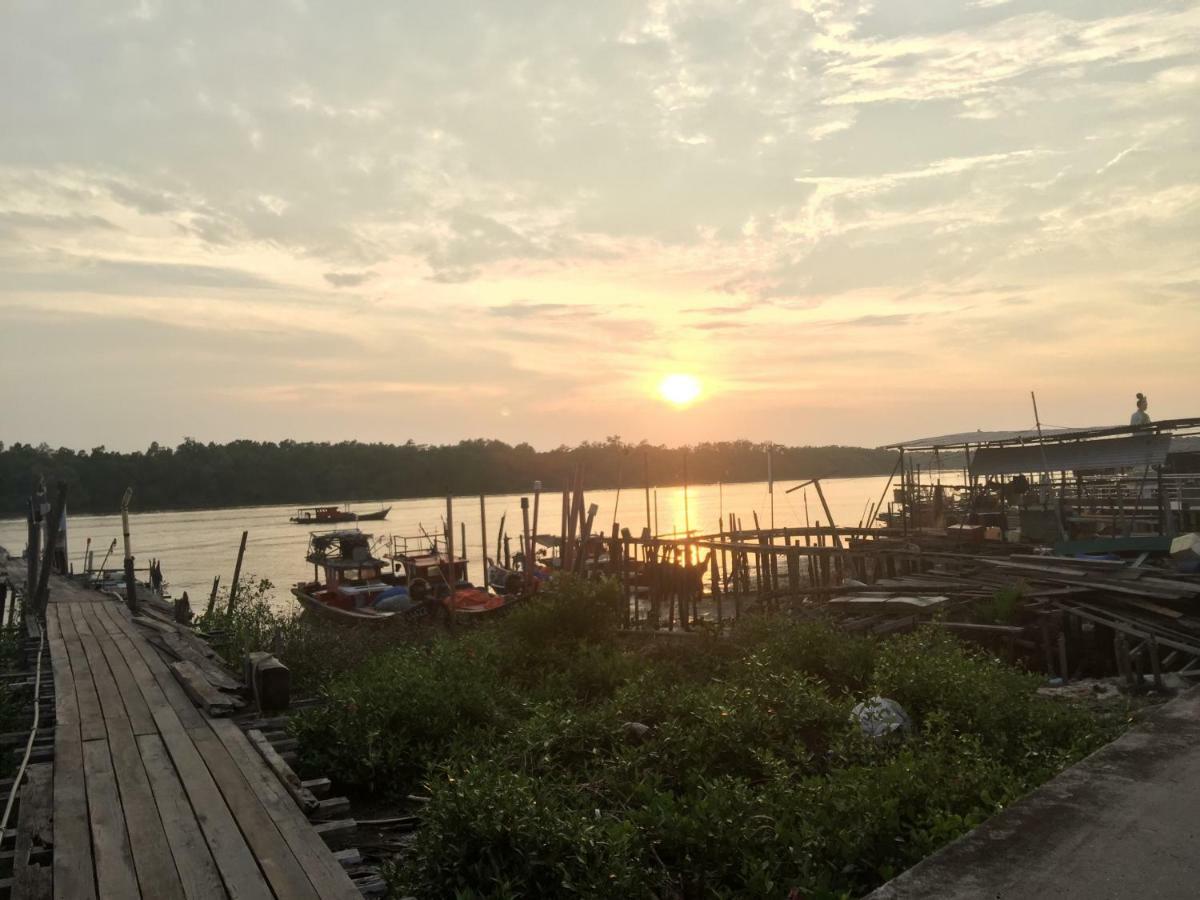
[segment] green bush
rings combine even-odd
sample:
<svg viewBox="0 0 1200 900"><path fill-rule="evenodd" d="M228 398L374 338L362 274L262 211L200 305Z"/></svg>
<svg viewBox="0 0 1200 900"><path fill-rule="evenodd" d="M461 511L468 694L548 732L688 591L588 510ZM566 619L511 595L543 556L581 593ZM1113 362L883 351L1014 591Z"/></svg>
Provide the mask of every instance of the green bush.
<svg viewBox="0 0 1200 900"><path fill-rule="evenodd" d="M619 613L609 585L561 578L504 621L459 637L388 648L326 685L326 703L294 720L304 761L312 770L336 775L350 791L428 792L414 846L387 875L399 895L508 898L521 896L730 898L787 896L793 889L810 900L863 894L1010 803L1034 785L1114 736L1122 723L1037 696L1038 679L963 645L945 631L930 629L883 641L845 635L824 622L745 621L729 639L618 640ZM849 714L854 702L880 693L907 708L917 727L903 738L877 742L863 736Z"/></svg>
<svg viewBox="0 0 1200 900"><path fill-rule="evenodd" d="M324 621L311 619L292 604L281 609L275 599L275 586L268 580L249 575L241 578L235 606L229 610L227 588L221 591L211 613L206 612L197 619L197 626L203 631L217 633L214 644L227 662L236 669L246 654L255 651L275 652L291 671L293 695L314 695L333 677L349 672L380 650L424 637L421 624L390 623L387 627L364 625L360 627L333 626Z"/></svg>

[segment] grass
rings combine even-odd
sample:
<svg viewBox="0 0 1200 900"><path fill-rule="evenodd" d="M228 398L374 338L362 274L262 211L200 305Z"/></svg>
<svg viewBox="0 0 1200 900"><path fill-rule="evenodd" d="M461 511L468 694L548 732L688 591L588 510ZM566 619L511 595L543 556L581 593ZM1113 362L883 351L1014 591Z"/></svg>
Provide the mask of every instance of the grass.
<svg viewBox="0 0 1200 900"><path fill-rule="evenodd" d="M387 875L397 895L464 898L548 896L713 898L802 896L810 900L860 895L945 844L1116 735L1127 722L1036 695L1039 680L932 628L882 641L844 634L824 623L748 618L729 639L627 640L615 636L622 597L612 584L560 579L495 626L456 637L377 647L360 663L334 675L330 660L310 661L326 703L293 719L304 769L337 778L349 791L376 798L418 790L430 796L411 850ZM856 702L877 694L897 700L913 718L914 731L902 739L877 742L862 736L849 711ZM334 653L315 638L304 652Z"/></svg>

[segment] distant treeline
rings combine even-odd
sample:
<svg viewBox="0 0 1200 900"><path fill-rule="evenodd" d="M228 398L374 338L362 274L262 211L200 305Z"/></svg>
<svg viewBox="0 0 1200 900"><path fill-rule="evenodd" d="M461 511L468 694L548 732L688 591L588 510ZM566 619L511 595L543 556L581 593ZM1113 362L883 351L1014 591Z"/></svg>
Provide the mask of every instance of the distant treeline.
<svg viewBox="0 0 1200 900"><path fill-rule="evenodd" d="M745 441L705 443L686 448L627 443L614 438L541 452L524 443L513 446L494 440L468 440L452 445L280 442L235 441L224 445L187 439L175 449L154 443L145 451L115 452L99 446L87 452L18 443L0 447L0 489L3 515L22 515L33 485L44 476L48 487L63 478L69 487L69 507L76 512L112 513L118 510L124 488L134 486L136 510L351 501L529 491L538 479L546 491L561 491L577 467L583 468L586 489L682 484L685 472L690 483L765 481L767 474L767 445ZM842 446L790 447L772 446L773 473L778 481L825 477L889 474L897 458L893 451Z"/></svg>

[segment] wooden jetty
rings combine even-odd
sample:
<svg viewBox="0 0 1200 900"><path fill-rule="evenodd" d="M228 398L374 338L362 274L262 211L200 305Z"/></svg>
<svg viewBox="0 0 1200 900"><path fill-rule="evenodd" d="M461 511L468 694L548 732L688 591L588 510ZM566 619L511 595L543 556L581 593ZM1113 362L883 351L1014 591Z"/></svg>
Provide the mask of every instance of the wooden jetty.
<svg viewBox="0 0 1200 900"><path fill-rule="evenodd" d="M54 687L53 762L30 765L22 789L12 884L12 897L99 898L357 898L363 895L250 739L231 719L210 717L194 704L125 604L52 575L46 612L43 657L48 656Z"/></svg>

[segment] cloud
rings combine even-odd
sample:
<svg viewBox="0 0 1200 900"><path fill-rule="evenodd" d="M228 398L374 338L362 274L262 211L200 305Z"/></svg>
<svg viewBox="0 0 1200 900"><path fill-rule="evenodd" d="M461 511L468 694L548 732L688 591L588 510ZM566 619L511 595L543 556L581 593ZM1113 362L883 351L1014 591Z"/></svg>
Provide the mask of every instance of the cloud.
<svg viewBox="0 0 1200 900"><path fill-rule="evenodd" d="M1200 3L1082 0L941 2L845 0L564 5L554 3L405 5L369 0L347 7L322 2L249 4L235 27L183 4L138 3L121 13L96 5L64 16L40 3L7 10L0 45L0 197L0 303L98 319L209 322L223 335L245 326L290 336L323 332L365 351L382 368L411 337L441 346L448 336L513 392L586 360L638 387L662 365L704 369L713 381L771 386L805 377L854 388L862 358L892 353L896 329L906 325L906 358L893 374L905 385L947 391L918 361L970 349L982 367L1006 364L996 348L1017 346L1031 310L1056 321L1081 297L1104 296L1114 337L1090 336L1092 355L1135 356L1119 325L1144 298L1186 317L1200 273L1193 249L1200 222L1195 103ZM624 421L635 404L593 398L574 382L554 395L582 412L532 426L517 414L502 427L582 427L588 416ZM285 386L319 363L306 354L255 382ZM1167 347L1186 329L1135 320ZM364 384L419 383L415 376L370 372ZM1163 354L1148 352L1129 362L1152 372ZM800 348L820 356L820 367L802 364ZM1039 372L1058 372L1059 362L1038 357ZM882 426L891 409L862 418ZM805 340L821 322L817 348Z"/></svg>
<svg viewBox="0 0 1200 900"><path fill-rule="evenodd" d="M323 278L330 284L335 287L355 287L360 286L370 280L377 277L376 272L366 271L364 272L330 272L324 273Z"/></svg>

